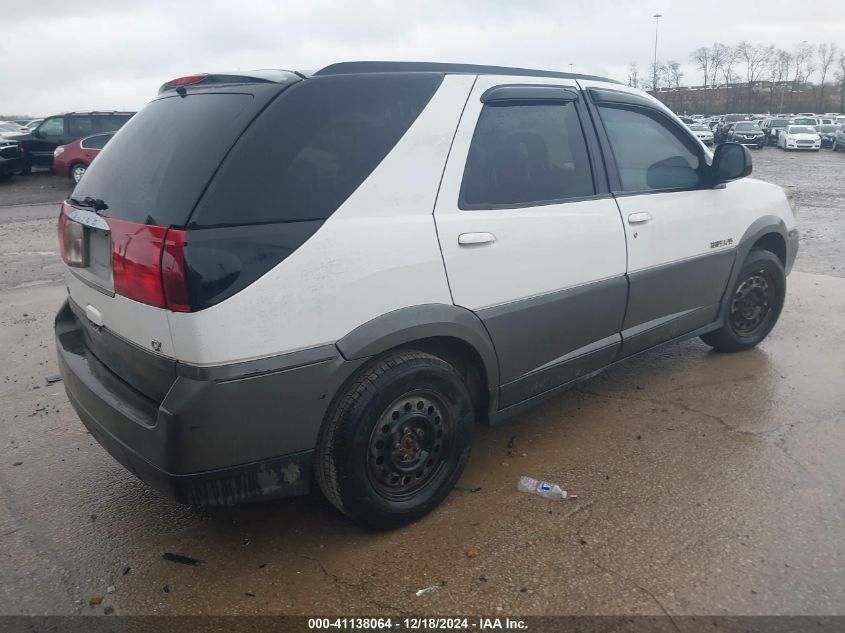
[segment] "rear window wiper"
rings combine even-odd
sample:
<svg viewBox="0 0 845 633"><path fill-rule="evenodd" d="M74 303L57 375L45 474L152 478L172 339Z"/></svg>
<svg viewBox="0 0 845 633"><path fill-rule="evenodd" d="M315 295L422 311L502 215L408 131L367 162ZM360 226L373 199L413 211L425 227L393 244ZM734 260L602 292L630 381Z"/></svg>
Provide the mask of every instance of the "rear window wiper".
<svg viewBox="0 0 845 633"><path fill-rule="evenodd" d="M101 199L87 196L80 200L72 197L68 199L74 206L90 208L97 212L105 210L109 208L107 204Z"/></svg>

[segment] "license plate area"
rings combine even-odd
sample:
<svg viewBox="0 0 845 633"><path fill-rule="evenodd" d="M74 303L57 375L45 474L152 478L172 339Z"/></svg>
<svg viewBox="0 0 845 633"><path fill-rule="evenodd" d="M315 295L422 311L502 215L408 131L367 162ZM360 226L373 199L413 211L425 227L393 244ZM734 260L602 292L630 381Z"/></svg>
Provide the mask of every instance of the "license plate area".
<svg viewBox="0 0 845 633"><path fill-rule="evenodd" d="M104 219L93 212L77 209L73 209L69 215L64 231L66 261L72 273L87 284L109 295L113 295L114 290L112 268L112 246L111 235L108 225Z"/></svg>

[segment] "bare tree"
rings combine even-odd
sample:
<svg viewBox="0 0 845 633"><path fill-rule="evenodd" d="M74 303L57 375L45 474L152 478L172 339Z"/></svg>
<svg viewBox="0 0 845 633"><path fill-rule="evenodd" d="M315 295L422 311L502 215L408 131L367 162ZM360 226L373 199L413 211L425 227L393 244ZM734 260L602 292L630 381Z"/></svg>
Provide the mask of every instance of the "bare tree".
<svg viewBox="0 0 845 633"><path fill-rule="evenodd" d="M733 70L739 58L736 48L722 45L722 61L720 67L721 74L725 84L728 96L731 94L731 85L740 79ZM727 106L731 107L733 102Z"/></svg>
<svg viewBox="0 0 845 633"><path fill-rule="evenodd" d="M631 62L629 66L628 77L628 85L634 88L638 88L640 83L637 64L636 62Z"/></svg>
<svg viewBox="0 0 845 633"><path fill-rule="evenodd" d="M837 66L838 66L836 75L839 83L840 93L840 112L845 113L845 53L840 53Z"/></svg>
<svg viewBox="0 0 845 633"><path fill-rule="evenodd" d="M786 51L780 50L775 50L768 61L767 68L767 75L770 81L770 96L769 109L771 113L774 109L774 96L776 89L779 95L779 100L777 108L778 113L783 111L783 101L785 93L785 83L788 79L792 61L792 55Z"/></svg>
<svg viewBox="0 0 845 633"><path fill-rule="evenodd" d="M707 88L709 79L709 75L712 58L711 48L704 46L691 53L690 57L690 61L694 62L701 71L703 76L703 84L704 88Z"/></svg>
<svg viewBox="0 0 845 633"><path fill-rule="evenodd" d="M791 82L790 99L790 109L793 109L794 94L798 89L800 85L806 81L809 76L814 70L812 62L814 51L814 47L805 41L796 46L793 55L793 74Z"/></svg>
<svg viewBox="0 0 845 633"><path fill-rule="evenodd" d="M838 50L836 44L829 44L823 43L818 46L819 66L819 72L820 76L819 83L819 96L817 108L819 112L824 112L824 100L825 82L830 69L836 57Z"/></svg>
<svg viewBox="0 0 845 633"><path fill-rule="evenodd" d="M660 84L666 73L664 64L659 61L656 64L652 62L650 72L650 78L646 80L646 89L654 92L655 93L659 90Z"/></svg>
<svg viewBox="0 0 845 633"><path fill-rule="evenodd" d="M680 65L677 61L671 60L662 69L667 85L671 88L680 89L680 82L684 74L681 69Z"/></svg>
<svg viewBox="0 0 845 633"><path fill-rule="evenodd" d="M711 58L710 62L711 80L710 84L715 87L717 84L717 79L722 70L722 67L729 55L730 47L724 45L718 42L715 42L711 49Z"/></svg>
<svg viewBox="0 0 845 633"><path fill-rule="evenodd" d="M757 44L751 44L746 41L742 41L735 48L737 59L745 64L745 74L748 87L748 112L754 111L754 105L753 98L754 94L753 87L754 82L759 80L761 74L766 64L774 52L774 47Z"/></svg>

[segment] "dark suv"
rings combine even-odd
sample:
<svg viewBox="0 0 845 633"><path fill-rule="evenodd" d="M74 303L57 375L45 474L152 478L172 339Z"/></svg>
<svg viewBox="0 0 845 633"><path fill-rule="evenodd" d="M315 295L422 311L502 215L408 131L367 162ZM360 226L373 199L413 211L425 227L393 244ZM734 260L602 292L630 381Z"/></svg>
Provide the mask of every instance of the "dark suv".
<svg viewBox="0 0 845 633"><path fill-rule="evenodd" d="M29 172L33 166L52 167L54 150L59 146L67 144L99 132L116 132L136 113L132 112L97 112L74 112L47 117L29 134L15 137L23 151L23 173Z"/></svg>

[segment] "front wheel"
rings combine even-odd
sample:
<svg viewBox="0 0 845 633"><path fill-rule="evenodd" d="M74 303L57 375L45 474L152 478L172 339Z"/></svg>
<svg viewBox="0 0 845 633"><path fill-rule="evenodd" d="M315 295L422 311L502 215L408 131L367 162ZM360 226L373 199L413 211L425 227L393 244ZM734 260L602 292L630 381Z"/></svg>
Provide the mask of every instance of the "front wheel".
<svg viewBox="0 0 845 633"><path fill-rule="evenodd" d="M392 529L419 519L433 509L449 494L467 462L474 421L474 407L464 380L455 368L438 357L413 350L398 350L374 361L359 372L337 397L319 435L315 464L317 482L327 499L340 510L358 522L375 529Z"/></svg>
<svg viewBox="0 0 845 633"><path fill-rule="evenodd" d="M752 348L764 340L776 323L783 307L785 297L786 283L784 268L777 256L769 251L753 249L743 265L729 296L730 302L724 325L719 329L701 336L704 342L720 352L737 352Z"/></svg>

